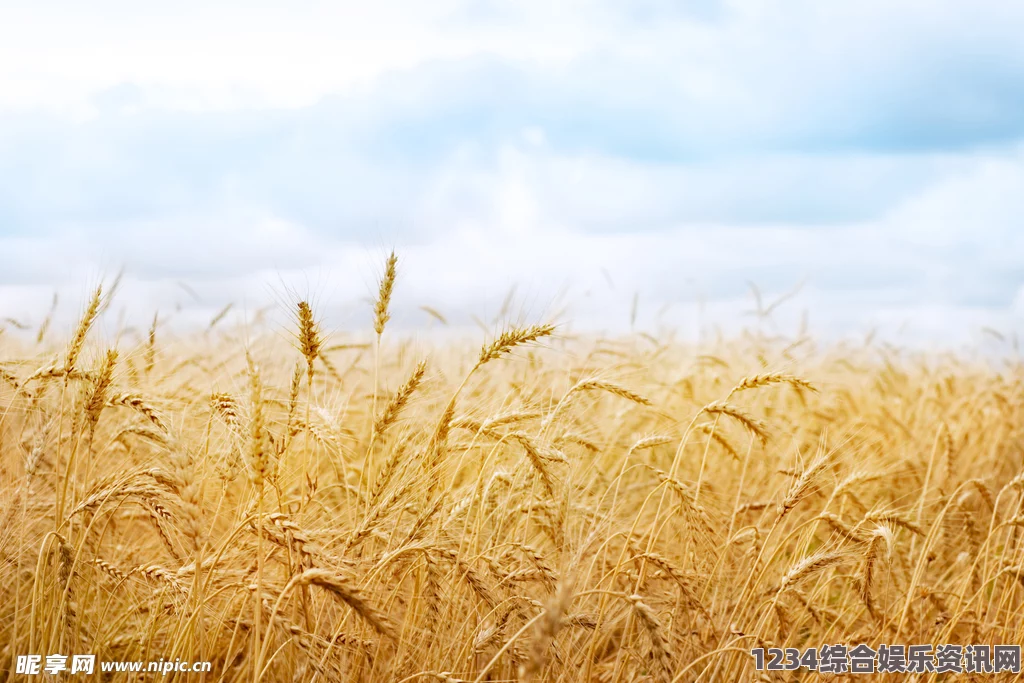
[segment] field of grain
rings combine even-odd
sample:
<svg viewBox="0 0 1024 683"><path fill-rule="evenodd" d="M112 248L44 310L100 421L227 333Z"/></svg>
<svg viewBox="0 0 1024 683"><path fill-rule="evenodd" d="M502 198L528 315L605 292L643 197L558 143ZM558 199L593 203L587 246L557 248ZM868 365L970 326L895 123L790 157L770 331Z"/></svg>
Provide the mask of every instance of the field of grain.
<svg viewBox="0 0 1024 683"><path fill-rule="evenodd" d="M727 681L817 679L817 673L755 672L751 648L896 643L1020 643L1024 638L1024 366L1019 362L918 354L877 343L822 345L807 337L772 337L754 332L693 346L666 334L593 339L544 324L499 327L476 343L425 344L389 334L388 310L395 278L391 260L363 335L323 335L316 307L294 300L291 327L214 328L181 338L161 329L100 336L95 323L110 304L107 291L97 290L75 331L64 341L45 330L0 335L0 669L12 673L19 654L92 653L102 660L210 660L209 674L95 674L104 680L308 681Z"/></svg>

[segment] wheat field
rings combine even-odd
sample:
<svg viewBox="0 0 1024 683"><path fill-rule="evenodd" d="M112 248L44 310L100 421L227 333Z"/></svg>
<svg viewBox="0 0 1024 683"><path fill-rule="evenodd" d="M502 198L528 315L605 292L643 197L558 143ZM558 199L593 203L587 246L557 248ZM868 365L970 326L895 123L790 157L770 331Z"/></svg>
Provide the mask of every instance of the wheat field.
<svg viewBox="0 0 1024 683"><path fill-rule="evenodd" d="M19 654L94 653L101 659L210 661L208 674L104 674L101 680L308 681L698 681L813 680L816 672L756 672L750 649L867 643L1020 643L1024 638L1024 364L917 353L874 342L820 344L805 336L776 337L753 331L696 345L677 341L671 333L601 338L573 335L546 323L500 326L476 343L424 344L388 334L389 310L397 272L389 258L363 334L325 336L315 306L295 300L288 329L220 326L178 338L159 327L105 339L95 331L112 292L97 288L73 333L60 341L47 329L0 335L0 667L11 681ZM937 680L940 676L905 674L890 680Z"/></svg>

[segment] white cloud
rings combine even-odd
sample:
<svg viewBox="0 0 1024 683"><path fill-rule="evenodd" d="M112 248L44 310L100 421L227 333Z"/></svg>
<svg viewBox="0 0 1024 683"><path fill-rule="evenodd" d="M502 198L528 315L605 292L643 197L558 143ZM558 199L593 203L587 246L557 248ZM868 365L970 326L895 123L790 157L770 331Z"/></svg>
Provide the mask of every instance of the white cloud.
<svg viewBox="0 0 1024 683"><path fill-rule="evenodd" d="M598 232L580 229L582 217L555 205L559 196L544 186L571 160L532 155L530 145L505 147L496 166L485 172L455 165L438 174L434 192L428 192L420 209L431 222L450 218L450 228L426 242L397 241L402 266L398 296L400 325L426 321L415 307L427 303L466 323L471 313L490 319L512 286L529 316L545 317L569 302L572 322L583 327L624 328L634 293L641 297L644 326L659 319L689 326L699 292L711 300L711 319L727 324L751 304L746 288L750 279L772 296L806 279L807 289L781 314L794 330L796 314L805 306L823 333L851 332L876 323L894 330L905 320L925 338L939 334L943 319L952 339L969 333L963 324L1013 326L1015 306L1019 316L1020 240L1015 227L1019 198L1010 192L980 192L984 187L1009 188L1024 170L1024 156L980 159L956 167L950 178L911 195L876 219L839 225L702 223L665 224L659 230ZM203 295L202 316L230 301L255 307L279 298L285 287L324 294L337 324L360 326L361 299L372 293L375 273L390 242L382 236L359 239L311 231L284 220L238 207L215 217L172 216L121 230L117 241L98 240L85 231L62 231L60 239L0 238L0 250L24 263L21 277L35 282L33 289L0 290L0 315L39 316L48 300L51 283L60 282L68 297L79 284L125 264L131 281L145 281L144 294L167 309L171 300L194 306L176 283L182 280ZM957 217L986 216L987 241L961 225ZM444 203L469 185L474 194L472 211ZM673 201L671 182L651 189L650 201ZM135 316L144 320L153 306L134 295ZM595 198L612 189L608 184L592 188Z"/></svg>
<svg viewBox="0 0 1024 683"><path fill-rule="evenodd" d="M983 321L1018 326L1022 309L1024 188L1024 49L1017 36L1024 8L998 0L973 3L966 31L963 6L953 2L662 2L447 0L439 3L181 2L163 15L122 0L102 0L87 6L66 2L23 3L4 11L0 42L0 315L40 315L55 285L70 296L82 282L125 265L138 290L124 304L133 310L180 301L201 316L231 300L271 300L280 282L304 283L314 271L315 288L332 292L340 318L368 290L383 252L396 245L403 261L410 321L419 303L492 315L510 286L517 283L524 307L538 314L559 308L563 288L581 324L622 326L637 290L649 325L666 305L679 322L694 319L697 290L711 299L708 315L736 319L746 302L746 279L777 293L808 276L803 304L830 330L912 318L925 336ZM180 279L203 292L202 306L183 297Z"/></svg>
<svg viewBox="0 0 1024 683"><path fill-rule="evenodd" d="M522 41L523 35L499 29L482 31L445 25L445 19L462 4L455 1L413 3L390 0L375 3L301 1L285 5L281 3L185 0L164 8L115 0L103 0L88 4L47 0L5 8L0 37L0 102L8 106L77 105L90 93L128 81L191 91L193 105L224 103L296 106L308 105L327 94L366 83L389 70L408 68L432 59L456 59L483 51L498 55L513 55L538 63L563 62L582 51L586 38L580 30L558 31L572 26L573 16L533 33L542 40Z"/></svg>

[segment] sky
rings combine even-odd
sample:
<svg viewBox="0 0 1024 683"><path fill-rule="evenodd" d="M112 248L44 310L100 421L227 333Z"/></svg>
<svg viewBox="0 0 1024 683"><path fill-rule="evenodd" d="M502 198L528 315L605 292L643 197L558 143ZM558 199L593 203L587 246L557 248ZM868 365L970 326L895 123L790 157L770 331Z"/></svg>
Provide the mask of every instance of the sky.
<svg viewBox="0 0 1024 683"><path fill-rule="evenodd" d="M420 306L433 307L454 322L500 319L510 289L514 294L503 315L535 320L554 316L580 330L750 325L756 287L765 302L792 293L766 325L789 332L805 317L815 333L859 335L873 328L919 340L970 341L984 325L1010 336L1024 329L1024 23L1024 4L995 0L785 0L457 0L356 2L187 0L165 3L0 0L0 316L38 325L57 291L60 311L73 319L91 285L124 269L116 309L141 325L158 309L183 323L205 321L229 302L238 317L308 294L339 328L369 327L368 299L390 249L400 255L395 320L412 328L432 321Z"/></svg>

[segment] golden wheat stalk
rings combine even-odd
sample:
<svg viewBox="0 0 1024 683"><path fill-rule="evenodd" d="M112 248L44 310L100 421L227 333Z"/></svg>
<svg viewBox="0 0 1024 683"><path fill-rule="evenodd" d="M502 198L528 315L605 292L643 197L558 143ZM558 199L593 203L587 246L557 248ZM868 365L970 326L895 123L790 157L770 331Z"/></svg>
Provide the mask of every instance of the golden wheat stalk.
<svg viewBox="0 0 1024 683"><path fill-rule="evenodd" d="M482 347L475 368L506 355L519 346L534 343L542 339L553 335L555 331L555 326L550 324L543 324L526 327L513 327L502 332L492 341Z"/></svg>
<svg viewBox="0 0 1024 683"><path fill-rule="evenodd" d="M374 427L377 434L383 434L396 420L420 385L426 373L426 361L420 361L413 373L398 390L375 421Z"/></svg>
<svg viewBox="0 0 1024 683"><path fill-rule="evenodd" d="M712 415L723 415L732 418L742 425L764 445L766 446L769 438L767 426L764 422L750 415L738 407L725 401L715 401L704 406L701 410L702 413L706 413Z"/></svg>
<svg viewBox="0 0 1024 683"><path fill-rule="evenodd" d="M809 382L798 377L784 373L779 373L765 373L753 375L744 378L732 388L727 396L726 401L737 393L757 388L783 383L791 386L798 390L806 390L815 393L819 390Z"/></svg>

